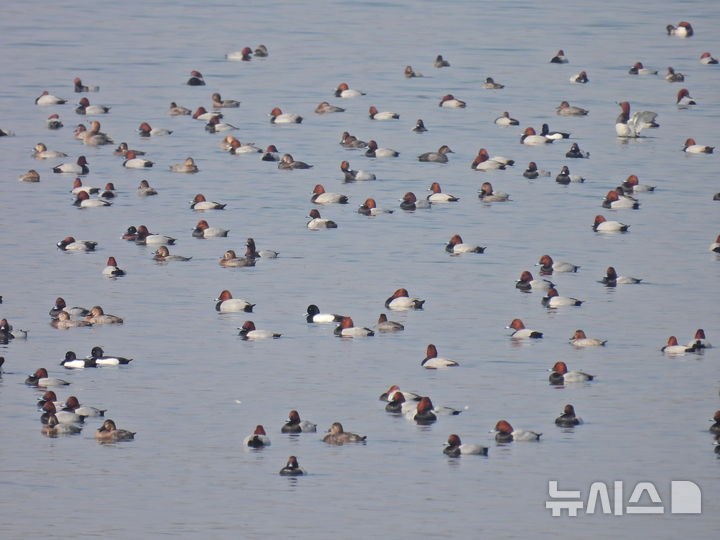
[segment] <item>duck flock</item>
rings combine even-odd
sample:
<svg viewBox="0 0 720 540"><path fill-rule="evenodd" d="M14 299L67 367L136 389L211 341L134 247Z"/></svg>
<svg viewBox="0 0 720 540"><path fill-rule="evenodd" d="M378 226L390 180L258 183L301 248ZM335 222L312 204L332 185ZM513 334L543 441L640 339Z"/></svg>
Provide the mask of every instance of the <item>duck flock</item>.
<svg viewBox="0 0 720 540"><path fill-rule="evenodd" d="M553 243L526 245L527 267L511 267L493 258L494 271L508 276L508 296L523 294L534 299L508 320L496 321L516 347L535 347L545 339L568 341L573 351L594 349L610 355L625 323L619 313L617 333L599 335L568 322L567 333L559 338L543 329L538 311L592 310L595 292L571 296L573 274L592 272L600 289L646 288L652 269L638 277L624 274L623 260L613 254L613 240L631 236L654 199L672 195L644 182L642 162L621 178L602 178L601 162L612 157L598 154L589 140L575 140L572 132L551 129L565 116L579 123L591 121L604 138L616 138L619 144L663 145L664 118L641 103L614 98L617 118L600 118L585 104L560 98L530 122L500 109L489 121L505 134L511 131L520 145L546 148L565 157L564 165L554 171L543 169L541 159L520 163L514 147L491 141L476 143L464 133L429 149L425 141L435 127L426 113L429 106L447 113L446 128L461 111L471 111L482 102L482 91L503 92L510 83L487 76L418 103L414 117L407 117L407 95L400 114L392 109L389 96L373 96L373 88L354 88L349 77L310 97L318 105L299 111L280 103L262 112L283 136L262 140L243 126L243 111L254 109L253 96L242 94L234 80L203 77L204 66L189 66L185 80L167 81L166 123L139 107L127 122L137 126L135 134L117 134L113 121L119 106L103 104L104 86L70 73L67 84L40 88L26 104L48 112L44 125L0 126L7 137L32 134L37 140L30 157L17 156L28 168L17 180L38 187L62 184L73 197L57 196L56 249L66 257L87 256L82 279L112 280L118 288L150 258L158 269L188 264L198 276L221 267L213 279L213 300L191 309L210 312L236 326L237 348L262 347L257 354L312 327L316 334L313 354L322 354L324 338L357 343L381 339L393 363L393 340L412 332L420 317L435 318L438 332L417 334L417 361L392 370L395 375L370 396L358 408L407 419L418 426L442 425L445 454L451 458L474 454L493 459L493 450L521 440L542 444L555 425L582 438L581 414L591 420L595 413L564 402L540 425L529 425L524 417L505 417L502 405L480 411L461 405L471 398L449 391L441 377L431 378L427 389L410 388L398 373L427 370L427 374L462 369L476 359L454 357L443 337L443 318L430 271L424 280L394 275L372 286L372 299L363 287L365 261L358 261L346 276L328 276L318 268L318 290L284 298L285 309L298 314L294 326L279 328L273 321L272 291L247 287L246 275L325 249L353 251L353 244L338 245L332 237L364 220L377 220L391 229L401 216L437 212L433 218L465 205L476 205L479 212L500 207L523 213L523 202L512 195L513 182L536 183L547 189L583 190L590 183L605 183L607 193L582 225L558 219L558 227L583 227L589 235L604 235L605 265L598 267L553 252ZM2 290L0 336L4 345L4 383L15 377L37 391L26 398L38 406L43 436L79 435L90 423L98 443L132 445L149 436L137 426L125 424L121 406L108 411L88 405L71 388L93 369L143 370L154 360L137 353L135 359L106 353L95 343L87 356L43 343L45 360L35 359L27 376L22 344L32 342L36 325L49 325L85 344L87 332L103 326L103 336L133 325L133 313L114 314L109 299L98 298L93 306L76 307L66 285L61 287L21 330L13 325L20 301L11 290ZM260 452L272 443L291 454L279 475L302 476L303 447L321 440L331 446L372 445L378 434L352 432L354 418L328 417L328 411L300 410L302 384L282 411L268 401L273 415L288 414L282 426L242 416L227 444ZM282 247L265 245L268 231L241 224L243 205L257 204L253 211L261 215L271 203L239 199L244 159L261 161L267 176L290 175L307 197L303 200L286 198L280 226L306 232ZM497 249L474 222L440 238L441 226L429 220L421 222L449 263L484 261ZM561 359L538 354L551 388L574 388L574 397L617 375L598 362L587 372L578 370L570 353ZM617 78L650 77L669 87L677 116L704 106L689 77L669 66L665 75L636 61L617 73ZM658 335L657 353L670 362L693 358L710 360L712 346L706 334L717 335L717 318L688 335ZM153 180L157 170L174 174L189 204L184 210L184 228L163 230L154 224L152 206L169 187ZM548 52L542 71L558 78L558 70L573 66L567 85L602 85L589 66L575 66L570 49ZM405 78L409 97L414 83L456 69L449 53L430 57L423 66L398 65L397 78ZM433 167L437 180L408 191L393 189L396 174L379 163L396 159L421 172ZM659 150L689 153L686 169L692 175L694 160L713 159L715 141L698 140L692 132L678 134L675 146ZM228 52L221 61L260 64L260 69L272 72L274 51L271 43ZM361 308L345 305L324 309L329 296L321 290L325 279L346 279ZM187 155L171 162L153 156L158 142L182 135L194 143L182 146ZM489 448L485 432L461 432L452 424L459 415L482 415L496 442ZM203 160L211 152L216 170L227 170L226 191L208 192ZM684 21L659 29L650 39L693 39L693 25ZM309 124L335 147L329 155L317 156L302 135ZM63 226L65 214L84 211L101 225L74 232ZM443 168L459 155L471 155L465 179L445 179ZM698 425L711 417L716 452L720 453L720 411L697 410ZM116 206L142 206L143 220L130 223L117 211L108 219L102 213ZM417 152L393 149L392 135L401 131L417 137ZM700 50L677 64L697 63L709 70L719 70L711 53ZM165 300L146 295L140 308L173 318ZM92 174L95 160L115 160L111 182ZM181 101L173 90L184 85L193 87L193 100ZM471 320L466 320L468 340L484 339ZM720 254L720 235L706 238L710 251ZM377 311L377 321L361 321L368 304ZM455 398L454 403L440 403L428 388ZM145 246L135 260L127 255L127 245ZM447 293L461 307L464 293L449 289ZM382 269L385 254L378 252L370 264ZM144 340L158 339L150 333L132 343L140 351ZM697 196L720 201L710 188ZM321 123L329 116L341 119L328 128ZM447 184L466 186L461 192L442 189ZM328 422L321 429L304 416ZM437 440L437 426L422 434ZM276 472L279 464L257 462ZM575 163L599 163L595 170ZM54 270L64 273L62 256ZM310 473L323 472L319 462Z"/></svg>

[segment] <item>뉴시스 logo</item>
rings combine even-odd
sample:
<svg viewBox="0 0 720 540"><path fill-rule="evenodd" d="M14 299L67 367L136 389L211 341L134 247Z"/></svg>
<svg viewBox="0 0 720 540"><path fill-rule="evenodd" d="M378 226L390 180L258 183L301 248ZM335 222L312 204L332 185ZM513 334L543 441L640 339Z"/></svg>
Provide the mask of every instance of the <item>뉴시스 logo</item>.
<svg viewBox="0 0 720 540"><path fill-rule="evenodd" d="M624 514L664 514L666 510L665 506L655 485L651 482L639 482L635 484L625 506L623 481L613 481L612 486L612 505L609 488L605 482L592 482L584 501L579 490L558 490L558 481L548 481L548 494L550 498L545 504L546 508L551 510L552 517L558 517L563 515L562 510L567 510L567 517L577 517L579 512L584 510L584 514L596 514L599 505L600 513L620 516ZM702 495L699 487L695 482L684 480L672 480L669 492L670 514L702 514ZM649 499L650 504L641 503L642 498Z"/></svg>

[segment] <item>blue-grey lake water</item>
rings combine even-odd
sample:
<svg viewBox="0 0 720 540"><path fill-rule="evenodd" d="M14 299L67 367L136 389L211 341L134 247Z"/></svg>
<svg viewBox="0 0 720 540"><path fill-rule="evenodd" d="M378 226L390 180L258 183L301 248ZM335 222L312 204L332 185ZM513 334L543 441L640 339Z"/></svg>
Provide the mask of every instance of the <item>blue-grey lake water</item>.
<svg viewBox="0 0 720 540"><path fill-rule="evenodd" d="M698 62L704 50L720 56L718 3L704 1L568 2L206 2L45 2L35 5L9 0L0 9L4 75L0 93L0 127L16 133L0 139L1 316L30 334L0 347L5 362L0 380L0 535L4 538L339 538L498 538L717 537L720 465L708 427L719 402L720 259L707 249L720 231L718 156L683 154L684 140L718 146L720 67ZM90 418L79 436L43 437L36 403L42 393L23 382L39 366L72 383L56 393L103 409L122 428L138 432L134 441L100 446L93 438L100 421ZM550 480L564 490L580 490L584 502L592 483L623 481L625 506L637 481L653 482L663 503L662 515L552 514L545 504ZM222 111L240 141L275 146L314 168L287 172L254 156L229 156L199 120L166 115L170 102L209 109L213 91L243 104ZM306 305L352 316L357 325L373 326L391 293L400 286L426 301L423 311L387 313L405 326L404 332L361 339L336 339L332 326L305 323ZM72 137L75 125L92 121L73 112L82 95L113 109L98 120L113 139L145 151L156 166L147 170L126 170L112 146L86 147ZM547 310L539 293L521 293L513 284L545 254L580 265L580 272L551 276L561 294L585 300L581 307ZM392 384L432 397L433 403L465 410L426 427L386 413L378 395ZM89 162L88 186L115 182L117 197L109 208L76 209L69 191L75 176L50 172L53 166L83 154ZM57 295L78 306L100 305L126 323L61 331L50 326L48 312ZM658 113L659 127L637 140L619 140L613 130L620 100ZM120 239L127 226L140 224L178 239L170 251L193 259L161 265L152 260L153 249ZM337 230L310 231L305 227L313 185L349 195L350 204L319 207L322 216L338 222ZM58 363L69 349L84 357L93 346L134 359L129 366L65 371ZM632 174L658 189L639 195L640 210L605 210L601 198ZM217 262L227 248L243 253L247 237L281 255L250 268L221 268ZM701 515L671 513L672 480L694 481L703 493ZM404 213L397 202L409 190L423 197L434 180L460 201ZM496 444L490 431L499 419L543 433L539 443ZM700 327L717 347L675 358L659 352L671 334L686 343ZM401 152L396 159L371 159L337 144L343 131ZM597 377L592 383L550 387L547 370L558 360ZM573 137L541 148L519 144L521 130L544 123ZM489 446L489 456L446 457L441 450L449 434ZM366 444L331 446L321 442L322 433L335 421L368 437ZM515 160L515 167L488 173L469 169L480 147ZM256 305L253 313L217 314L214 300L224 288ZM279 433L291 408L318 425L318 433L290 436ZM516 316L546 335L533 343L512 342L505 327ZM461 366L435 372L419 367L430 342ZM454 233L488 248L484 253L450 257L443 247ZM283 333L279 340L243 342L236 329L249 318L260 328ZM99 242L94 254L62 253L54 244L66 236ZM596 234L590 229L596 214L631 225L627 234ZM608 265L643 282L609 289L598 282ZM265 425L273 445L255 452L240 445L257 424ZM378 175L375 182L342 183L341 160ZM229 237L199 240L190 234L199 219L230 230ZM575 349L567 340L577 328L608 341L605 347ZM484 180L512 197L507 203L483 204L476 195ZM196 192L227 204L226 210L195 213L188 206ZM573 429L558 428L553 421L570 402L586 423ZM448 164L418 163L416 156L446 144L453 149ZM237 63L224 55L264 43L270 56ZM301 125L271 125L267 114L274 107L305 117ZM29 153L37 142L70 155L63 160L34 160ZM355 212L368 196L395 213L369 218ZM563 99L591 111L586 117L559 117L554 110ZM696 33L688 40L666 35L665 26L690 20ZM290 479L277 474L292 454L309 475ZM175 131L170 136L142 139L136 129L141 122ZM170 172L168 166L193 156L201 172L191 175ZM587 181L559 186L553 179L564 164ZM110 255L128 275L112 281L100 273ZM530 160L553 175L530 182L521 175ZM370 105L399 113L399 120L372 121L367 112ZM685 86L698 104L684 111L675 105L675 94ZM35 106L43 89L69 100L66 105ZM350 100L333 97L341 81L367 94ZM148 179L160 195L143 199L134 194L140 179ZM492 121L505 110L520 121L520 127L500 128ZM661 74L631 77L626 70L638 60ZM437 107L448 92L468 103L464 110ZM75 95L71 84L76 75L100 92ZM572 141L591 153L590 159L566 159ZM312 111L323 100L347 110L320 116ZM685 83L667 83L663 76L668 65L685 74ZM207 86L186 86L191 69L203 73ZM39 183L16 182L31 167L42 175ZM45 119L58 112L65 127L48 131ZM479 88L487 76L506 86L499 91ZM587 70L589 84L570 84L569 76ZM424 135L410 131L420 117L429 129ZM452 64L446 69L432 67L438 53ZM548 63L563 48L569 64ZM406 64L425 76L403 78Z"/></svg>

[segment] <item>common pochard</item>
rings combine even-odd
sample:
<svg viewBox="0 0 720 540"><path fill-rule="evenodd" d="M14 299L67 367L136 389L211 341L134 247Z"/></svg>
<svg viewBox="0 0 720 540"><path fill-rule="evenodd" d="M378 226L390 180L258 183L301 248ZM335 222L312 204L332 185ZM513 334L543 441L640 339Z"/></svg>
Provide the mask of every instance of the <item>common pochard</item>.
<svg viewBox="0 0 720 540"><path fill-rule="evenodd" d="M76 114L87 115L92 115L105 114L109 113L111 107L103 105L92 105L88 98L84 97L79 100L79 103L75 110Z"/></svg>
<svg viewBox="0 0 720 540"><path fill-rule="evenodd" d="M431 399L426 396L421 398L419 402L417 402L415 409L408 412L407 417L415 422L419 425L429 425L435 422L437 418L433 411L433 405Z"/></svg>
<svg viewBox="0 0 720 540"><path fill-rule="evenodd" d="M550 63L554 63L559 64L568 63L569 61L565 55L564 51L561 49L550 59Z"/></svg>
<svg viewBox="0 0 720 540"><path fill-rule="evenodd" d="M348 196L343 194L330 192L326 192L322 184L317 184L314 188L310 199L312 203L324 205L325 204L348 204Z"/></svg>
<svg viewBox="0 0 720 540"><path fill-rule="evenodd" d="M51 415L48 417L47 424L42 425L41 433L46 436L51 438L55 438L61 435L69 435L81 433L82 428L80 425L72 424L60 423L58 419L55 415Z"/></svg>
<svg viewBox="0 0 720 540"><path fill-rule="evenodd" d="M139 245L164 245L162 244L173 245L177 239L166 235L151 233L145 225L140 225L136 231L135 243Z"/></svg>
<svg viewBox="0 0 720 540"><path fill-rule="evenodd" d="M584 301L571 297L559 296L557 289L552 286L547 292L546 296L541 299L541 304L549 308L555 308L565 306L580 306Z"/></svg>
<svg viewBox="0 0 720 540"><path fill-rule="evenodd" d="M481 186L478 197L484 202L488 203L493 202L507 202L510 198L509 194L502 192L494 192L491 182L484 182Z"/></svg>
<svg viewBox="0 0 720 540"><path fill-rule="evenodd" d="M35 99L35 104L38 105L44 106L48 105L65 104L68 100L56 96L51 94L45 89L39 97Z"/></svg>
<svg viewBox="0 0 720 540"><path fill-rule="evenodd" d="M483 253L487 247L478 245L468 244L464 243L460 235L456 234L450 238L448 243L445 247L446 251L453 254L468 253Z"/></svg>
<svg viewBox="0 0 720 540"><path fill-rule="evenodd" d="M425 198L432 203L440 203L455 202L459 201L459 198L453 195L446 193L442 192L441 185L437 182L433 182L429 188L432 193Z"/></svg>
<svg viewBox="0 0 720 540"><path fill-rule="evenodd" d="M368 171L362 170L354 170L350 169L349 161L341 161L340 169L343 173L345 182L361 181L376 180L376 175Z"/></svg>
<svg viewBox="0 0 720 540"><path fill-rule="evenodd" d="M314 112L317 114L324 114L340 112L344 112L346 110L343 108L331 105L327 101L323 101L317 105Z"/></svg>
<svg viewBox="0 0 720 540"><path fill-rule="evenodd" d="M252 312L253 308L256 305L248 302L246 300L233 297L229 290L223 290L216 300L215 310L219 312Z"/></svg>
<svg viewBox="0 0 720 540"><path fill-rule="evenodd" d="M102 417L107 410L89 406L81 405L77 397L75 396L70 396L66 399L63 410L70 411L85 417Z"/></svg>
<svg viewBox="0 0 720 540"><path fill-rule="evenodd" d="M252 237L248 237L246 243L246 257L257 258L277 258L279 254L278 252L270 249L257 250L254 239Z"/></svg>
<svg viewBox="0 0 720 540"><path fill-rule="evenodd" d="M379 316L377 324L374 327L378 332L383 333L387 333L400 331L404 330L404 325L398 322L394 321L388 320L386 315L382 312Z"/></svg>
<svg viewBox="0 0 720 540"><path fill-rule="evenodd" d="M69 382L58 378L50 378L46 369L44 368L38 368L33 374L28 376L25 381L25 384L32 386L42 387L57 386L62 386L69 385Z"/></svg>
<svg viewBox="0 0 720 540"><path fill-rule="evenodd" d="M627 138L638 138L643 129L650 128L656 128L660 126L655 121L657 113L650 111L635 112L630 118L630 105L628 101L624 101L619 103L621 111L616 120L615 128L617 136Z"/></svg>
<svg viewBox="0 0 720 540"><path fill-rule="evenodd" d="M611 220L609 222L603 215L596 215L592 229L596 232L608 233L627 232L630 225L624 224L620 222Z"/></svg>
<svg viewBox="0 0 720 540"><path fill-rule="evenodd" d="M225 208L227 204L212 201L208 201L203 194L200 193L195 195L191 204L190 208L197 211L214 210L221 210Z"/></svg>
<svg viewBox="0 0 720 540"><path fill-rule="evenodd" d="M705 333L703 329L697 329L693 339L688 343L688 347L693 347L697 350L702 349L712 348L711 344L706 338Z"/></svg>
<svg viewBox="0 0 720 540"><path fill-rule="evenodd" d="M609 287L613 287L619 284L636 284L641 282L642 279L628 276L619 276L616 271L614 267L611 266L606 269L606 275L599 281Z"/></svg>
<svg viewBox="0 0 720 540"><path fill-rule="evenodd" d="M80 77L75 77L73 81L74 89L75 93L92 92L99 92L99 86L91 85L84 85Z"/></svg>
<svg viewBox="0 0 720 540"><path fill-rule="evenodd" d="M527 127L521 136L520 140L522 144L534 146L538 146L543 145L554 142L554 139L551 138L544 135L538 135L535 130L531 127Z"/></svg>
<svg viewBox="0 0 720 540"><path fill-rule="evenodd" d="M419 72L414 71L412 67L413 66L407 65L404 69L404 76L407 78L414 78L423 77L423 74Z"/></svg>
<svg viewBox="0 0 720 540"><path fill-rule="evenodd" d="M688 138L685 142L683 150L685 152L695 154L708 154L713 153L714 147L703 145L697 144L693 138Z"/></svg>
<svg viewBox="0 0 720 540"><path fill-rule="evenodd" d="M204 80L203 76L199 71L194 70L190 72L190 77L187 81L186 84L190 86L203 86L206 84Z"/></svg>
<svg viewBox="0 0 720 540"><path fill-rule="evenodd" d="M575 106L571 106L567 101L562 101L556 109L556 114L564 116L583 116L588 115L589 111L583 108Z"/></svg>
<svg viewBox="0 0 720 540"><path fill-rule="evenodd" d="M569 371L565 362L559 361L554 364L551 370L552 372L549 377L549 382L554 385L561 385L566 383L570 383L592 381L596 376L579 371Z"/></svg>
<svg viewBox="0 0 720 540"><path fill-rule="evenodd" d="M369 106L369 118L373 120L380 120L399 119L400 115L394 112L388 111L379 112L375 106Z"/></svg>
<svg viewBox="0 0 720 540"><path fill-rule="evenodd" d="M438 352L436 346L433 344L428 344L426 351L426 357L421 362L421 366L427 369L437 369L460 366L458 362L444 358L438 356Z"/></svg>
<svg viewBox="0 0 720 540"><path fill-rule="evenodd" d="M408 291L404 288L398 288L385 302L385 307L389 309L398 310L423 309L425 301L409 296Z"/></svg>
<svg viewBox="0 0 720 540"><path fill-rule="evenodd" d="M708 52L703 52L700 57L700 62L707 65L710 64L718 64L718 60L711 56L712 55Z"/></svg>
<svg viewBox="0 0 720 540"><path fill-rule="evenodd" d="M534 278L531 272L526 270L521 273L520 278L514 286L522 291L546 291L555 286L551 281L544 279L534 279Z"/></svg>
<svg viewBox="0 0 720 540"><path fill-rule="evenodd" d="M252 51L249 47L245 47L241 50L226 54L225 56L228 60L237 61L250 61L252 58Z"/></svg>
<svg viewBox="0 0 720 540"><path fill-rule="evenodd" d="M46 126L48 129L55 130L62 128L64 126L58 114L52 114L47 118L46 122Z"/></svg>
<svg viewBox="0 0 720 540"><path fill-rule="evenodd" d="M207 132L212 134L238 130L239 128L229 123L225 122L221 122L217 116L210 118L204 128Z"/></svg>
<svg viewBox="0 0 720 540"><path fill-rule="evenodd" d="M281 337L280 333L264 330L257 330L253 321L245 321L241 328L239 334L243 340L248 340L273 339Z"/></svg>
<svg viewBox="0 0 720 540"><path fill-rule="evenodd" d="M540 268L540 273L544 275L549 275L555 272L577 272L580 268L580 266L564 261L554 261L550 255L544 254L540 258L537 264Z"/></svg>
<svg viewBox="0 0 720 540"><path fill-rule="evenodd" d="M230 99L222 99L221 94L216 92L212 94L211 98L212 106L215 108L235 108L239 107L241 102L236 100Z"/></svg>
<svg viewBox="0 0 720 540"><path fill-rule="evenodd" d="M462 455L481 455L488 456L488 447L477 444L462 443L460 437L456 434L451 434L448 438L446 445L442 452L450 457L458 457Z"/></svg>
<svg viewBox="0 0 720 540"><path fill-rule="evenodd" d="M516 318L506 327L509 329L513 329L514 331L510 336L511 338L516 339L539 339L543 337L543 333L536 330L526 328L522 320Z"/></svg>
<svg viewBox="0 0 720 540"><path fill-rule="evenodd" d="M358 209L358 213L365 215L372 216L376 216L376 215L393 213L393 210L389 210L378 207L376 201L372 198L367 198L364 202Z"/></svg>
<svg viewBox="0 0 720 540"><path fill-rule="evenodd" d="M555 419L555 424L561 427L573 427L582 423L582 419L576 416L575 410L572 404L566 404L561 415Z"/></svg>
<svg viewBox="0 0 720 540"><path fill-rule="evenodd" d="M370 140L367 144L367 151L365 152L365 156L374 158L395 157L399 156L399 152L396 151L390 148L381 147L379 148L376 141Z"/></svg>
<svg viewBox="0 0 720 540"><path fill-rule="evenodd" d="M101 273L105 276L112 277L117 277L126 276L126 271L118 267L115 257L110 256L108 259L106 265L103 269Z"/></svg>
<svg viewBox="0 0 720 540"><path fill-rule="evenodd" d="M360 337L373 336L374 332L370 328L364 327L356 327L351 317L344 316L340 323L334 330L334 335L341 337Z"/></svg>
<svg viewBox="0 0 720 540"><path fill-rule="evenodd" d="M519 125L519 121L513 118L511 118L509 112L505 111L502 116L498 117L494 120L495 124L503 126L515 126Z"/></svg>
<svg viewBox="0 0 720 540"><path fill-rule="evenodd" d="M146 121L140 124L138 130L140 137L150 137L170 135L174 131L163 128L152 128Z"/></svg>
<svg viewBox="0 0 720 540"><path fill-rule="evenodd" d="M296 456L290 456L287 461L286 464L278 473L282 476L301 476L307 474L305 470L300 467Z"/></svg>
<svg viewBox="0 0 720 540"><path fill-rule="evenodd" d="M400 209L407 211L413 211L417 209L424 208L430 208L432 203L431 201L427 200L418 200L416 196L413 192L407 192L400 201Z"/></svg>
<svg viewBox="0 0 720 540"><path fill-rule="evenodd" d="M79 156L76 163L63 163L59 165L52 168L53 173L61 173L79 175L87 175L89 171L88 163L85 156Z"/></svg>
<svg viewBox="0 0 720 540"><path fill-rule="evenodd" d="M576 347L585 347L604 346L608 341L595 338L588 338L583 330L577 329L573 334L569 341L570 344Z"/></svg>
<svg viewBox="0 0 720 540"><path fill-rule="evenodd" d="M347 83L344 82L339 84L335 92L335 97L346 98L351 98L360 96L365 94L365 93L354 89L350 89Z"/></svg>
<svg viewBox="0 0 720 540"><path fill-rule="evenodd" d="M127 168L136 169L151 168L154 164L154 162L140 157L138 157L137 153L133 150L129 150L126 154L126 159L123 163L123 167Z"/></svg>
<svg viewBox="0 0 720 540"><path fill-rule="evenodd" d="M657 75L657 70L649 69L650 68L645 68L642 62L636 62L628 71L629 74L634 75Z"/></svg>
<svg viewBox="0 0 720 540"><path fill-rule="evenodd" d="M54 415L61 424L80 424L84 423L84 417L72 411L68 411L58 410L52 401L47 401L42 408L43 413L40 419L43 424L47 424L50 416Z"/></svg>
<svg viewBox="0 0 720 540"><path fill-rule="evenodd" d="M666 27L667 34L682 38L691 37L694 33L693 29L690 23L682 21L678 23L677 27L669 23Z"/></svg>
<svg viewBox="0 0 720 540"><path fill-rule="evenodd" d="M81 208L85 208L104 207L111 206L111 202L106 200L97 198L93 199L86 191L81 191L77 193L77 194L73 205Z"/></svg>
<svg viewBox="0 0 720 540"><path fill-rule="evenodd" d="M342 146L346 148L363 148L367 147L368 143L364 141L358 139L346 131L342 133L340 142L338 143Z"/></svg>
<svg viewBox="0 0 720 540"><path fill-rule="evenodd" d="M677 340L676 336L670 336L668 339L667 344L660 349L660 350L666 354L673 355L683 355L689 352L695 352L696 348L694 344L690 346L680 345Z"/></svg>
<svg viewBox="0 0 720 540"><path fill-rule="evenodd" d="M191 236L198 238L204 238L227 237L230 230L217 227L210 227L206 220L200 220L193 231Z"/></svg>
<svg viewBox="0 0 720 540"><path fill-rule="evenodd" d="M439 101L439 106L445 108L466 108L466 102L455 98L452 94L448 94L443 96L440 102Z"/></svg>
<svg viewBox="0 0 720 540"><path fill-rule="evenodd" d="M98 243L94 241L90 241L84 240L76 241L74 237L70 236L60 241L56 244L58 248L64 251L94 251Z"/></svg>
<svg viewBox="0 0 720 540"><path fill-rule="evenodd" d="M307 228L311 230L315 230L331 228L336 228L338 227L337 223L331 220L327 219L323 219L317 209L314 208L310 210L308 217L311 219L306 223Z"/></svg>
<svg viewBox="0 0 720 540"><path fill-rule="evenodd" d="M497 442L505 443L515 441L538 441L543 434L528 430L516 430L505 420L501 420L497 422L494 430L495 432L495 438Z"/></svg>
<svg viewBox="0 0 720 540"><path fill-rule="evenodd" d="M686 108L691 105L696 105L696 101L690 96L689 91L685 88L679 90L676 96L676 103L679 108Z"/></svg>
<svg viewBox="0 0 720 540"><path fill-rule="evenodd" d="M640 184L637 176L633 174L628 176L628 178L621 184L624 190L629 193L646 192L655 190L655 186L645 185Z"/></svg>
<svg viewBox="0 0 720 540"><path fill-rule="evenodd" d="M637 209L640 207L640 203L635 198L619 193L618 190L610 190L606 195L601 205L605 208L614 209Z"/></svg>

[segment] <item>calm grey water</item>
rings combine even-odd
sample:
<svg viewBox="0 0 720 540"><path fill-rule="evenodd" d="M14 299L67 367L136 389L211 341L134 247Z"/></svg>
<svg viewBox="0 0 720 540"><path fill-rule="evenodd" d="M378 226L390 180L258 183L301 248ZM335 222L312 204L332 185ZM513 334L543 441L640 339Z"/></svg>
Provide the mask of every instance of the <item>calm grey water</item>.
<svg viewBox="0 0 720 540"><path fill-rule="evenodd" d="M6 362L0 384L1 421L0 533L4 538L87 537L412 537L566 538L651 535L660 538L717 536L720 472L707 427L719 403L718 349L674 359L658 351L673 333L684 344L699 326L720 343L717 288L720 260L707 248L720 230L716 155L687 156L680 151L686 137L717 146L720 69L698 63L702 51L720 54L717 4L642 0L634 3L436 2L265 2L258 4L129 1L119 6L62 0L30 11L22 2L6 1L0 26L4 54L0 125L17 133L1 139L2 315L31 336L0 348ZM134 442L102 446L92 439L99 422L90 419L80 436L43 438L35 404L41 393L22 383L39 366L73 383L57 394L106 409L120 427L138 432ZM549 480L587 495L591 482L624 480L626 501L636 481L654 482L665 505L664 515L551 517L545 505ZM170 100L195 110L216 91L243 104L224 112L240 141L271 145L315 166L308 171L281 171L253 156L231 156L218 149L220 135L205 134L202 121L165 115ZM113 107L101 125L115 140L146 151L156 165L149 171L124 170L110 147L88 148L74 140L74 76L102 87L89 101ZM402 286L427 301L424 311L390 315L407 326L403 333L355 340L335 339L330 325L306 325L303 314L308 303L352 316L357 325L372 326L390 293ZM76 210L69 192L73 177L49 172L60 160L34 161L29 150L38 142L90 162L89 186L114 181L119 193L111 208ZM582 265L578 274L552 276L561 293L586 300L582 307L548 311L540 305L540 294L517 292L513 282L544 253ZM376 397L392 384L430 396L435 403L468 409L424 428L388 415ZM123 326L58 331L50 326L47 312L57 295L74 305L95 305L126 318ZM568 141L541 148L519 145L520 128L498 128L492 120L506 110L526 125L569 131L591 159L567 160ZM317 434L282 436L279 429L292 407L324 431L334 420L369 437L366 445L328 447ZM171 252L194 257L191 262L156 265L151 250L119 239L127 226L141 224L179 239ZM636 141L616 140L613 124L622 100L657 113L661 128ZM304 228L314 184L350 195L350 205L320 207L323 216L339 222L338 230L312 232ZM67 349L86 355L94 344L134 360L129 367L67 371L58 365ZM605 193L633 173L658 190L640 196L640 210L608 211L599 206ZM282 255L250 269L222 269L216 262L227 248L242 252L248 236ZM703 489L703 515L670 515L670 480L691 480ZM408 190L423 195L433 180L462 200L409 214L398 210L398 199ZM500 418L544 434L539 444L496 445L488 432ZM402 152L398 159L372 160L337 145L342 130ZM549 387L546 371L558 360L599 377L592 384ZM521 174L530 159L555 175L565 163L587 182L563 187L548 178L528 182ZM441 451L449 433L490 446L489 456L448 459ZM480 147L516 159L515 167L493 173L474 172L468 167ZM213 301L223 288L258 305L253 314L217 315ZM661 77L631 77L626 71L636 60L663 72L669 64L686 75L686 83L670 84ZM271 342L242 343L236 329L247 318L284 336ZM461 367L432 373L418 366L430 341ZM546 334L539 342L514 344L504 328L515 316ZM483 255L448 256L442 247L453 234L489 247ZM589 228L596 213L631 224L628 235L597 235ZM605 348L576 351L566 342L576 327L609 341ZM68 254L53 247L67 235L100 242L95 254ZM597 282L609 264L644 282L609 290ZM341 184L342 159L378 174L377 182ZM190 232L199 218L232 231L227 239L196 240ZM239 443L258 423L267 427L273 446L248 452ZM197 192L229 204L224 212L192 213L187 203ZM271 126L266 115L275 106L305 116L302 125ZM417 163L415 156L445 144L455 151L447 165ZM223 55L264 42L270 57L231 63ZM486 179L513 201L484 206L475 193ZM552 421L571 402L586 424L564 431ZM396 213L370 219L354 212L368 195ZM141 121L175 130L170 137L142 140L135 131ZM276 474L293 453L310 475L292 480ZM591 110L585 118L561 118L553 113L561 99ZM664 27L688 19L697 32L690 40L667 37ZM113 282L99 275L110 254L129 275ZM45 89L70 100L64 106L36 107L32 101ZM334 99L333 90L344 81L368 94L353 100ZM677 110L674 96L684 84L699 104L691 110ZM201 170L192 177L167 171L190 155ZM442 110L436 105L446 92L468 102L465 110ZM322 100L348 108L344 113L318 117L313 108ZM370 121L368 106L400 113L399 121ZM161 194L142 200L133 191L145 177ZM57 111L66 126L57 132L45 130L45 118ZM15 182L30 167L41 172L39 185ZM184 85L192 69L203 72L207 87ZM567 79L584 68L592 82L573 86ZM482 91L478 85L489 75L507 87ZM571 60L566 66L547 63L560 47ZM426 77L406 80L401 73L408 63ZM419 136L409 129L422 117L430 131ZM431 65L438 53L453 65L440 71Z"/></svg>

